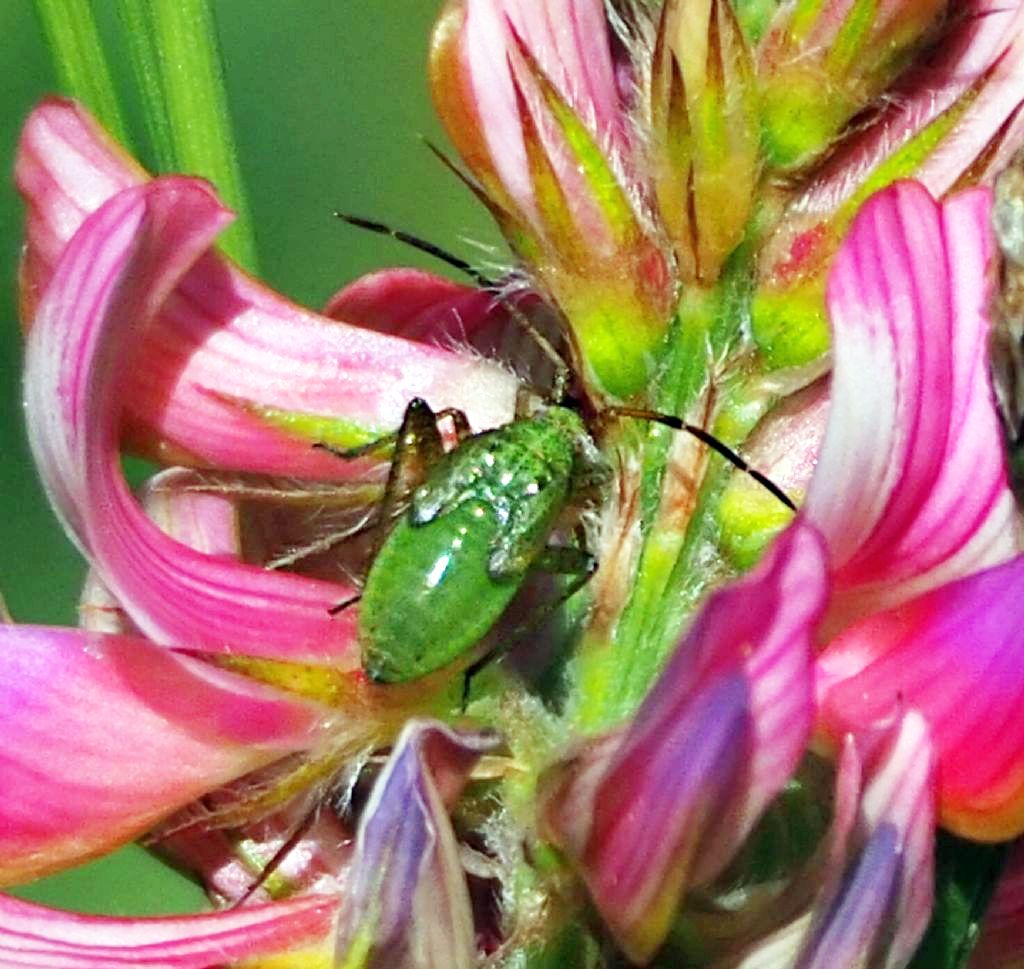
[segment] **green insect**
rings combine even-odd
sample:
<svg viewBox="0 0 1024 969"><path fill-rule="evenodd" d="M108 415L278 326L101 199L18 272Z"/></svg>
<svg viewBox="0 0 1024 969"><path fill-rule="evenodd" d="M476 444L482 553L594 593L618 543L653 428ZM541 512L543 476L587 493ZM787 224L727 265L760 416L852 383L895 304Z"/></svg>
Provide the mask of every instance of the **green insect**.
<svg viewBox="0 0 1024 969"><path fill-rule="evenodd" d="M562 599L578 591L598 565L585 547L548 544L553 530L598 496L611 474L580 414L566 406L551 404L494 430L471 435L461 411L434 413L426 402L415 398L406 409L384 498L377 516L378 526L389 529L374 557L361 594L358 626L364 669L374 681L397 684L423 677L466 655L494 627L533 569L572 576ZM793 503L776 486L708 433L671 416L618 407L604 413L658 422L691 433L758 480L791 508ZM453 420L460 442L445 454L437 423L442 416Z"/></svg>
<svg viewBox="0 0 1024 969"><path fill-rule="evenodd" d="M408 405L397 437L396 452L377 522L385 528L394 521L372 561L360 599L358 626L365 671L377 682L394 683L416 679L450 664L480 642L501 616L533 568L573 576L567 596L582 585L597 566L591 554L574 545L549 546L551 532L577 502L596 493L610 473L580 415L568 407L552 405L493 430L470 435L461 411L435 414L425 402L417 398ZM445 454L437 418L452 417L461 441Z"/></svg>
<svg viewBox="0 0 1024 969"><path fill-rule="evenodd" d="M388 483L375 519L380 538L360 597L340 603L335 612L359 600L358 630L364 669L373 680L383 683L409 682L440 669L469 653L496 624L533 570L571 576L556 606L584 586L597 567L596 559L581 545L552 545L549 540L557 527L579 519L580 506L596 502L611 473L580 413L562 404L570 374L565 361L513 304L505 304L507 310L532 337L554 366L552 403L527 409L523 397L516 420L496 429L471 435L464 413L452 409L435 414L423 399L410 401L398 433L384 440L396 443ZM777 486L710 434L675 417L619 406L603 411L601 419L617 416L657 422L694 436L758 481L792 509L794 504ZM496 288L467 264L434 245L371 220L335 213L357 227L391 235L469 273L485 289ZM439 419L452 420L459 443L446 453L438 426ZM352 457L378 449L382 442L337 454Z"/></svg>

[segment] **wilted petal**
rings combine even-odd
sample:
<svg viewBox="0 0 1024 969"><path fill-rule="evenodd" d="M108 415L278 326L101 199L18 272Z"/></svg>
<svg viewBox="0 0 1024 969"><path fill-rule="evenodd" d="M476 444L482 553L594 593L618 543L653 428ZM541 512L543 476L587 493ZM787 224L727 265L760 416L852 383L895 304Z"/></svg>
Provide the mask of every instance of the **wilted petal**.
<svg viewBox="0 0 1024 969"><path fill-rule="evenodd" d="M759 48L758 72L763 85L762 98L765 149L770 166L788 169L809 164L828 148L852 116L886 88L906 64L911 52L941 20L947 0L882 0L867 7L852 0L827 0L810 6L797 3L781 4Z"/></svg>
<svg viewBox="0 0 1024 969"><path fill-rule="evenodd" d="M579 869L603 917L630 958L642 963L660 946L683 891L715 877L741 845L765 807L791 775L805 748L813 714L810 665L812 637L827 594L824 551L814 529L798 524L785 534L754 572L711 597L631 724L592 743L548 774L543 795L545 828Z"/></svg>
<svg viewBox="0 0 1024 969"><path fill-rule="evenodd" d="M937 199L957 186L992 178L1024 140L1024 126L1020 114L1024 96L1024 60L1019 49L1024 42L1024 4L1019 0L970 0L951 9L948 31L935 50L889 97L882 113L838 147L817 175L790 203L776 231L763 247L759 261L760 290L754 304L754 332L761 347L775 366L802 364L822 353L828 344L823 295L825 275L854 215L870 195L901 178L918 178Z"/></svg>
<svg viewBox="0 0 1024 969"><path fill-rule="evenodd" d="M858 611L890 604L955 577L1007 559L1018 550L1014 506L1007 482L1001 432L992 402L987 347L992 246L989 222L991 195L984 188L967 192L939 205L916 183L900 183L871 198L858 216L830 274L828 300L834 334L835 356L828 427L804 512L826 535L837 592L855 594ZM838 611L851 609L849 597Z"/></svg>
<svg viewBox="0 0 1024 969"><path fill-rule="evenodd" d="M430 70L435 103L447 130L483 188L491 208L510 244L533 268L573 329L588 379L610 395L625 398L641 392L653 373L661 338L671 315L675 283L670 263L641 207L629 156L631 151L612 62L610 32L601 0L560 0L545 4L511 0L449 0L434 30Z"/></svg>
<svg viewBox="0 0 1024 969"><path fill-rule="evenodd" d="M586 126L596 145L621 163L628 153L627 131L618 96L603 5L595 0L561 0L550 6L539 6L524 0L455 0L447 5L435 36L431 71L438 110L470 166L499 201L507 200L510 210L519 210L543 237L543 220L524 131L524 110L536 117L547 111L535 90L533 102L524 106L517 95L517 85L523 82L523 65L514 54L520 43L581 124ZM558 179L567 204L580 207L573 214L593 231L608 232L598 213L586 210L595 204L586 188L581 170L573 171L573 148L562 140L557 125L536 122Z"/></svg>
<svg viewBox="0 0 1024 969"><path fill-rule="evenodd" d="M153 646L145 640L39 627L0 625L0 791L0 881L10 884L100 854L140 834L158 820L202 794L288 752L313 747L321 737L322 708L293 699L255 683Z"/></svg>
<svg viewBox="0 0 1024 969"><path fill-rule="evenodd" d="M456 732L438 723L412 720L407 724L373 790L358 829L352 879L342 906L338 955L340 965L358 965L362 969L430 969L437 967L468 969L476 965L475 940L468 890L448 815L478 758L494 747L495 740L484 735Z"/></svg>
<svg viewBox="0 0 1024 969"><path fill-rule="evenodd" d="M680 275L685 282L714 283L723 263L741 239L752 208L759 171L760 124L753 61L732 5L722 0L670 0L662 8L651 70L649 98L652 182L660 216L674 245Z"/></svg>
<svg viewBox="0 0 1024 969"><path fill-rule="evenodd" d="M0 965L14 969L122 969L126 966L145 966L157 969L215 969L227 963L286 953L298 960L300 951L321 949L336 917L337 900L322 896L308 896L264 906L193 916L139 919L73 915L0 895ZM329 965L326 960L303 963L309 965Z"/></svg>
<svg viewBox="0 0 1024 969"><path fill-rule="evenodd" d="M1024 585L1024 559L1018 559L945 585L894 608L855 623L828 646L818 662L822 726L833 736L859 730L902 707L919 710L929 722L939 767L938 792L942 823L955 832L982 840L1003 840L1024 831L1024 729L1019 716L1024 690L1020 664L1024 640L1018 613Z"/></svg>
<svg viewBox="0 0 1024 969"><path fill-rule="evenodd" d="M51 499L112 593L142 632L159 642L197 649L287 658L329 660L341 666L358 667L352 614L332 617L327 609L352 593L347 587L239 564L228 557L204 554L168 537L148 519L129 492L119 470L116 430L121 396L120 367L136 332L142 332L166 293L207 245L223 221L223 210L203 183L171 178L123 191L89 218L65 250L39 308L26 352L26 403L31 443Z"/></svg>
<svg viewBox="0 0 1024 969"><path fill-rule="evenodd" d="M515 382L506 373L485 361L339 324L296 307L263 287L212 252L198 260L133 347L135 361L122 386L128 432L134 443L163 460L334 479L365 471L365 462L344 463L309 446L318 439L353 445L398 426L409 398L421 395L439 409L450 405L464 409L477 430L502 423L514 412ZM82 109L70 102L51 99L36 109L24 129L15 174L26 203L28 234L22 273L23 318L30 322L62 251L87 216L118 191L144 182L144 173L109 141Z"/></svg>

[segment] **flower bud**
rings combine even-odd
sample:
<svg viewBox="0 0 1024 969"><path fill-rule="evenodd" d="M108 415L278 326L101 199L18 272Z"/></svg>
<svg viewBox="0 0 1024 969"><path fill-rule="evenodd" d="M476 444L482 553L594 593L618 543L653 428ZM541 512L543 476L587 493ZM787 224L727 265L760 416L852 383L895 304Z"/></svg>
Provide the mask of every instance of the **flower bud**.
<svg viewBox="0 0 1024 969"><path fill-rule="evenodd" d="M669 0L663 9L657 35L650 82L651 159L655 193L660 215L673 242L682 279L713 284L726 257L740 241L750 214L759 164L759 128L752 57L731 5L723 0L702 0L696 3Z"/></svg>
<svg viewBox="0 0 1024 969"><path fill-rule="evenodd" d="M778 10L759 49L759 73L763 80L762 97L764 148L770 165L786 170L804 167L821 156L851 118L894 81L913 53L939 22L946 8L946 0L826 0L822 3L788 2Z"/></svg>
<svg viewBox="0 0 1024 969"><path fill-rule="evenodd" d="M674 283L670 260L650 228L629 170L633 144L620 101L604 12L599 0L566 0L537 6L512 0L450 0L434 30L430 69L434 99L443 123L474 174L499 225L516 253L529 263L567 318L589 382L608 396L625 399L642 391L652 376L661 340L673 307Z"/></svg>

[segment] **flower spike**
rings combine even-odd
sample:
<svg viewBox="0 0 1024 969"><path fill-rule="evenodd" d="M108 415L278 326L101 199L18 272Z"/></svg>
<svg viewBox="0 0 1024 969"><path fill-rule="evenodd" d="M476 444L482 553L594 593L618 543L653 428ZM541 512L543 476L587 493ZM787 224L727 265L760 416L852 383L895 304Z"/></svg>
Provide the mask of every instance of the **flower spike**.
<svg viewBox="0 0 1024 969"><path fill-rule="evenodd" d="M517 253L531 266L563 312L573 332L590 381L609 396L624 399L640 393L651 378L672 307L675 286L670 263L649 223L632 170L634 147L620 99L611 54L609 30L601 0L561 0L544 6L517 0L449 0L434 30L430 69L435 103L448 131L480 183L501 228Z"/></svg>

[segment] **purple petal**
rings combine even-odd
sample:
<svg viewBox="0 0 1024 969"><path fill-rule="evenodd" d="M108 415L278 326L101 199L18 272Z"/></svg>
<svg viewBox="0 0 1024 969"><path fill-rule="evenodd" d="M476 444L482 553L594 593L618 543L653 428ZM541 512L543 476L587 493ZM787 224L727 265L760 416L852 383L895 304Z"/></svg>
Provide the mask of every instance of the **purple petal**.
<svg viewBox="0 0 1024 969"><path fill-rule="evenodd" d="M448 813L479 756L494 748L495 740L480 734L458 733L438 723L410 720L398 739L386 767L376 783L359 826L352 878L341 912L338 951L339 965L351 949L367 949L361 967L388 969L469 969L476 965L475 939L468 891Z"/></svg>
<svg viewBox="0 0 1024 969"><path fill-rule="evenodd" d="M729 861L768 804L791 775L806 746L813 714L810 669L814 631L825 601L827 576L821 541L813 529L799 523L786 532L755 571L712 596L630 725L595 741L548 773L542 796L545 828L578 867L604 920L630 958L643 963L662 943L681 895L688 887L711 880Z"/></svg>

